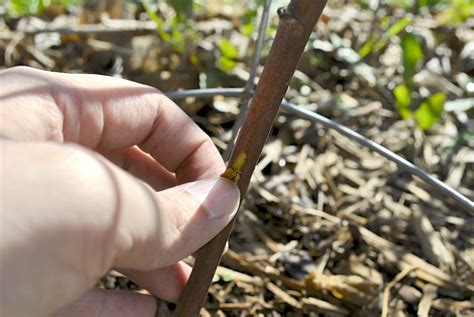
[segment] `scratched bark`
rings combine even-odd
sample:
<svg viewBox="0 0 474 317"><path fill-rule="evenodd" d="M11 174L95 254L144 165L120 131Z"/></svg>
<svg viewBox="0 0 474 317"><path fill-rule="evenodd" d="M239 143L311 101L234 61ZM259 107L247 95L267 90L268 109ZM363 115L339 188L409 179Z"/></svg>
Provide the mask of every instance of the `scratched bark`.
<svg viewBox="0 0 474 317"><path fill-rule="evenodd" d="M237 184L242 194L242 200L247 189L254 169L266 140L270 132L277 113L288 87L289 82L301 57L305 46L313 29L317 22L326 3L326 0L292 0L287 9L281 7L278 11L280 20L275 38L244 122L236 141L233 151L228 163L229 168L233 167L236 160L244 154L246 158L245 163L238 172L239 177L233 177ZM175 312L175 316L198 316L226 244L232 230L233 221L223 231L197 252L196 259L191 276L182 294ZM230 173L232 177L236 173ZM223 175L228 176L229 172Z"/></svg>

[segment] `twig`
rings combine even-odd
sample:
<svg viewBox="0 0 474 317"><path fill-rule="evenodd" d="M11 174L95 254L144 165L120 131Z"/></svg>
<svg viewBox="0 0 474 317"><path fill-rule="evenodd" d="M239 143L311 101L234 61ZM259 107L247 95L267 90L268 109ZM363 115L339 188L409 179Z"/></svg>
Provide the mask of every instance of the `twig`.
<svg viewBox="0 0 474 317"><path fill-rule="evenodd" d="M319 114L306 109L303 107L284 101L282 104L282 109L315 123L318 123L329 129L333 129L345 136L361 145L366 147L398 165L398 167L412 174L417 176L425 182L430 185L439 192L454 200L458 204L466 210L472 213L474 209L473 202L463 195L410 162L384 147L356 132L342 125ZM212 88L208 89L200 89L172 92L165 94L170 98L176 100L183 99L189 97L210 97L220 95L230 97L240 96L243 91L243 88Z"/></svg>
<svg viewBox="0 0 474 317"><path fill-rule="evenodd" d="M5 50L5 55L4 59L6 67L7 66L13 66L13 54L15 53L17 45L23 40L24 36L24 34L20 32L15 34L7 46Z"/></svg>
<svg viewBox="0 0 474 317"><path fill-rule="evenodd" d="M455 259L453 254L443 241L439 233L433 227L428 217L418 205L412 203L411 210L411 221L412 226L420 244L423 255L433 264L446 271L450 271L455 272L456 270Z"/></svg>
<svg viewBox="0 0 474 317"><path fill-rule="evenodd" d="M86 24L70 26L60 26L48 25L42 28L27 26L19 31L27 35L35 35L41 33L79 34L87 34L110 33L124 33L147 32L145 33L156 32L157 24L152 21L120 20L111 20L106 22L98 24Z"/></svg>
<svg viewBox="0 0 474 317"><path fill-rule="evenodd" d="M386 285L383 294L383 305L382 310L381 317L387 317L388 315L388 310L389 300L390 290L406 276L415 269L416 269L416 266L411 266L400 272L395 276L395 278Z"/></svg>
<svg viewBox="0 0 474 317"><path fill-rule="evenodd" d="M267 27L269 16L269 11L271 3L271 0L265 0L263 8L262 16L260 21L254 55L253 56L250 70L249 77L244 88L240 105L240 112L236 119L234 124L232 128L231 138L223 156L226 161L229 157L239 130L246 116L248 109L248 104L252 96L254 87L257 70L260 60L261 52L263 45L265 37L265 31Z"/></svg>
<svg viewBox="0 0 474 317"><path fill-rule="evenodd" d="M293 297L289 295L275 284L271 282L268 282L266 286L269 291L273 293L276 297L282 300L286 303L294 308L300 309L301 307L301 303Z"/></svg>
<svg viewBox="0 0 474 317"><path fill-rule="evenodd" d="M427 262L423 259L407 251L403 248L379 236L366 228L350 222L351 230L355 238L376 250L383 255L387 265L396 266L402 271L408 267L415 267L416 278L425 282L430 283L439 287L441 293L454 297L472 296L474 293L474 284L460 282L457 277L448 274L437 267Z"/></svg>
<svg viewBox="0 0 474 317"><path fill-rule="evenodd" d="M349 311L341 307L337 306L325 301L312 297L304 297L299 301L301 301L303 308L310 308L307 310L319 312L324 316L326 315L331 316L346 316L350 315Z"/></svg>
<svg viewBox="0 0 474 317"><path fill-rule="evenodd" d="M431 309L437 296L437 290L438 290L436 286L431 284L428 284L423 287L423 296L418 305L417 316L420 317L428 317Z"/></svg>
<svg viewBox="0 0 474 317"><path fill-rule="evenodd" d="M242 200L246 191L252 174L279 108L288 87L289 81L294 72L303 52L310 35L325 5L325 1L307 0L292 0L287 9L282 8L278 10L280 21L274 41L263 71L250 105L246 119L238 136L227 169L222 176L232 180L237 184L242 194ZM197 252L197 258L189 280L180 298L175 315L180 316L198 316L200 310L208 291L211 281L233 226L233 222L207 244Z"/></svg>

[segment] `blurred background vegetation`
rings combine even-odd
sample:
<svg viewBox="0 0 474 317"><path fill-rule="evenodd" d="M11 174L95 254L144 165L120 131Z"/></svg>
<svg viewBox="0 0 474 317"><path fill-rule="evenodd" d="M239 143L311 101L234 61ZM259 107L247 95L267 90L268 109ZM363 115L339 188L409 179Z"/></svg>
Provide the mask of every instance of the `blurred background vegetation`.
<svg viewBox="0 0 474 317"><path fill-rule="evenodd" d="M429 130L441 117L443 112L472 107L472 100L452 102L454 98L465 97L474 91L472 79L472 35L462 29L471 28L474 0L375 0L337 1L329 1L329 7L340 8L350 2L350 9L343 10L344 15L338 18L327 13L322 22L330 27L329 20L340 20L334 23L336 30L328 30L328 34L315 33L309 44L303 65L312 69L300 69L306 74L320 73L323 78L326 72L336 72L332 79L340 82L329 81L327 86L337 91L345 88L350 82L351 73L365 80L370 87L383 86L389 90L395 101L399 115L406 120L413 120L421 130ZM76 15L79 9L82 23L98 22L104 14L112 18L150 20L156 23L156 32L161 40L166 43L170 53L178 55L180 65L192 64L194 68L208 67L211 62L214 69L200 77L206 77L206 85L214 86L216 78L214 71L235 72L249 64L252 45L259 19L258 8L262 7L263 1L196 1L188 0L148 1L36 0L4 0L2 10L5 20L10 24L24 17L33 16L50 20L62 14ZM212 17L217 18L226 17L226 25L215 22L216 30L222 32L222 37L208 37L212 22L208 22L207 29L195 28L195 24ZM274 16L266 33L270 40L276 29L277 21ZM393 73L381 78L386 74L379 73L380 67ZM284 5L285 1L274 1L273 8ZM462 139L471 139L473 135L463 135ZM448 80L453 86L443 84L443 79ZM268 52L269 39L264 52ZM308 102L300 97L299 102ZM311 87L303 86L304 91Z"/></svg>

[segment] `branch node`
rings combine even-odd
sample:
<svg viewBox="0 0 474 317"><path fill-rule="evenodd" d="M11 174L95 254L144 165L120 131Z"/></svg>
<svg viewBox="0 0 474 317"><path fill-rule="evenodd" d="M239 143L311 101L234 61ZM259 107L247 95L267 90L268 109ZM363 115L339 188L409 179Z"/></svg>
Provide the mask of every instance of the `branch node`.
<svg viewBox="0 0 474 317"><path fill-rule="evenodd" d="M295 18L290 10L284 7L281 7L277 9L277 13L281 21L281 22L285 23L292 28L297 29L304 30L304 25L299 20Z"/></svg>

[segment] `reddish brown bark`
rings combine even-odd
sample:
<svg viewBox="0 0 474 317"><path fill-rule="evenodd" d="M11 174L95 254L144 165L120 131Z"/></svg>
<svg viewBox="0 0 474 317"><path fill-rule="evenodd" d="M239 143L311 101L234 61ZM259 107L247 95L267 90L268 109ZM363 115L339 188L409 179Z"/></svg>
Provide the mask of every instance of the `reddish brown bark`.
<svg viewBox="0 0 474 317"><path fill-rule="evenodd" d="M280 20L275 38L244 122L236 141L227 169L223 176L235 180L240 190L243 198L249 184L250 179L285 94L290 80L300 59L310 35L326 3L326 0L292 0L287 9L280 8L278 12ZM175 316L198 316L226 244L233 226L233 222L202 248L198 252L191 276L178 303Z"/></svg>

